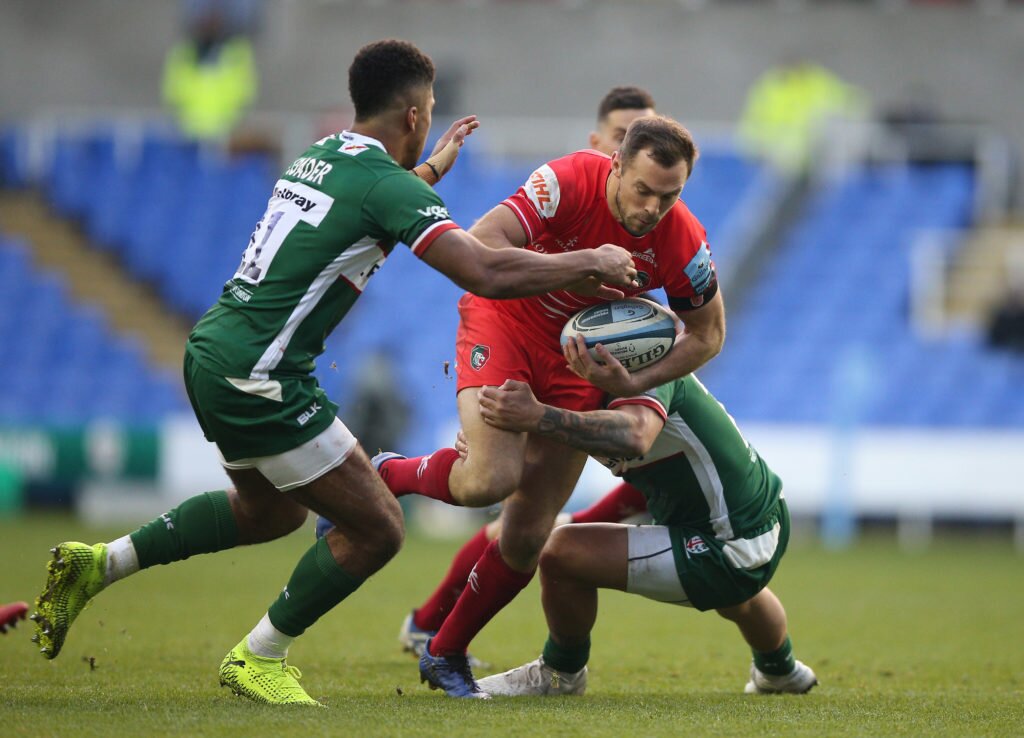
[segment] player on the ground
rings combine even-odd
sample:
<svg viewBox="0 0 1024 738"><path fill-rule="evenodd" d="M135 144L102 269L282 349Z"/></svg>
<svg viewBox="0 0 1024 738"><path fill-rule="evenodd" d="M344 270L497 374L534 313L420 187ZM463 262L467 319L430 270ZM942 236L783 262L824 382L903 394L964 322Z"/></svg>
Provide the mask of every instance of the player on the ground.
<svg viewBox="0 0 1024 738"><path fill-rule="evenodd" d="M15 628L19 620L24 620L28 611L28 604L24 602L15 602L0 606L0 633L6 634L8 628Z"/></svg>
<svg viewBox="0 0 1024 738"><path fill-rule="evenodd" d="M437 587L419 607L413 609L403 622L399 634L399 640L403 648L421 658L427 640L434 636L462 592L470 572L489 543L498 537L502 520L498 518L485 525L457 552L447 573ZM602 99L599 105L595 129L589 136L590 148L610 156L617 151L630 124L637 118L655 114L655 103L650 93L640 87L620 86L611 89ZM646 501L640 491L626 482L614 488L591 506L572 514L559 513L555 525L571 522L618 522L646 512Z"/></svg>
<svg viewBox="0 0 1024 738"><path fill-rule="evenodd" d="M691 372L718 353L724 340L724 308L703 227L679 199L697 154L690 132L671 119L650 115L633 121L619 150L610 158L596 151L581 151L537 168L521 190L485 215L472 232L495 248L521 247L546 253L566 253L613 241L633 252L640 286L629 294L665 286L671 308L685 317L686 329L663 360L629 375L619 363L587 382L568 370L558 342L563 323L579 309L608 298L591 279L549 295L500 303L470 295L461 298L457 347L458 413L471 450L464 461L454 448L441 449L428 456L406 459L390 452L376 456L375 465L395 495L415 493L458 505L484 506L506 499L500 538L488 544L474 567L476 587L466 587L436 635L428 643L420 662L421 678L457 697L481 696L464 654L474 635L529 582L556 515L567 500L586 461L586 455L544 436L494 429L480 420L478 396L481 387L515 379L528 382L543 402L574 410L595 410L605 393L627 397Z"/></svg>
<svg viewBox="0 0 1024 738"><path fill-rule="evenodd" d="M260 702L317 704L297 682L298 671L284 662L290 643L391 559L400 548L404 533L401 510L311 374L325 338L341 320L397 242L407 243L415 255L466 289L496 298L540 293L588 278L624 287L635 283L636 273L629 253L610 244L593 251L549 255L488 248L451 221L443 202L424 180L409 173L422 153L432 118L434 66L430 59L410 43L388 39L362 47L349 69L349 87L356 115L353 129L317 141L285 171L274 187L266 213L256 227L238 269L215 304L192 330L185 350L185 383L193 408L207 438L216 443L234 488L196 496L136 531L107 544L63 543L54 548L46 587L37 600L37 639L46 658L58 656L70 626L87 602L109 584L148 567L283 536L301 526L309 508L331 520L336 527L302 556L284 590L257 625L221 662L220 681L236 693ZM476 118L457 120L422 171L433 181L449 169Z"/></svg>
<svg viewBox="0 0 1024 738"><path fill-rule="evenodd" d="M542 600L550 634L540 658L515 669L479 680L479 688L492 695L583 694L586 685L591 631L597 617L598 588L611 588L704 611L712 609L735 623L754 653L746 693L805 693L818 683L813 670L793 658L785 611L776 596L766 587L786 550L790 525L780 480L743 437L731 416L692 373L639 396L612 399L605 410L579 413L539 403L526 384L512 380L480 391L481 418L492 427L550 437L593 455L642 491L647 499L655 525L587 524L561 526L552 533L540 558ZM598 369L581 339L566 346L566 358L584 377Z"/></svg>

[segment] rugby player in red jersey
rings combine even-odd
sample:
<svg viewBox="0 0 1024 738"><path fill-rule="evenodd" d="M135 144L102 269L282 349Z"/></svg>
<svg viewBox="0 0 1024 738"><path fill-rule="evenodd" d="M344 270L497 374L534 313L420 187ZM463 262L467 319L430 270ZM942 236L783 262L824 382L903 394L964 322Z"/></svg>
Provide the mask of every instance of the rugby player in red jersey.
<svg viewBox="0 0 1024 738"><path fill-rule="evenodd" d="M541 549L584 464L586 456L551 439L488 427L479 416L479 388L500 385L508 378L529 383L540 401L571 410L596 410L606 392L616 396L632 396L695 370L720 351L724 338L724 309L704 229L679 198L697 155L691 134L673 119L646 115L631 124L619 151L610 157L595 151L582 151L540 166L518 192L485 215L472 231L489 246L526 248L541 253L566 253L614 242L632 252L639 283L628 295L664 286L671 307L687 324L673 348L661 362L630 374L604 351L605 367L586 381L568 369L558 342L563 323L577 310L618 296L595 280L582 281L572 288L532 298L499 302L466 295L460 301L460 325L457 341L458 408L471 451L464 461L454 448L441 449L428 456L406 459L385 452L375 459L382 477L395 495L418 494L459 505L482 507L506 499L501 536L486 547L459 599L421 659L421 677L454 696L481 696L464 655L474 635L531 580Z"/></svg>
<svg viewBox="0 0 1024 738"><path fill-rule="evenodd" d="M421 657L427 640L435 634L461 594L471 570L490 541L498 537L502 520L498 518L488 523L466 542L453 558L450 568L436 588L419 607L414 608L405 618L400 629L399 640L404 650ZM602 99L598 108L595 129L589 135L589 147L610 156L617 151L630 124L637 118L655 113L655 102L649 92L636 86L618 86L611 89ZM556 518L556 525L571 523L622 522L647 513L647 502L642 493L632 485L623 481L589 507L571 514L562 512ZM329 527L329 522L321 519L320 527Z"/></svg>

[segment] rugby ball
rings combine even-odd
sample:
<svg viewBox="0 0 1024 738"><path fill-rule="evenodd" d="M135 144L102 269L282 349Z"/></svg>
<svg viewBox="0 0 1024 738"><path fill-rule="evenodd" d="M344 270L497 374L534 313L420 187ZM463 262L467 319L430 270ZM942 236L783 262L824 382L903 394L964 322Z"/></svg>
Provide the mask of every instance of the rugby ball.
<svg viewBox="0 0 1024 738"><path fill-rule="evenodd" d="M637 298L629 298L609 302L585 308L571 317L562 329L561 342L563 346L574 336L583 335L591 357L599 359L593 347L600 343L629 371L633 372L650 365L667 355L674 342L676 334L676 323L673 315L663 307L651 301Z"/></svg>

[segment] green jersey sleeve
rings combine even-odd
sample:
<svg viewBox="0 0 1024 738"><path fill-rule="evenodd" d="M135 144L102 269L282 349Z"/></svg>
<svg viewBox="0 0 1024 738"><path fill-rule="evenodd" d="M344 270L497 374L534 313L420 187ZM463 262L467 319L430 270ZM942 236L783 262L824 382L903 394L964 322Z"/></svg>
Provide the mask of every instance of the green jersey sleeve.
<svg viewBox="0 0 1024 738"><path fill-rule="evenodd" d="M686 387L684 382L680 378L654 388L653 393L666 409L670 413L674 403L681 403L685 397Z"/></svg>
<svg viewBox="0 0 1024 738"><path fill-rule="evenodd" d="M366 217L389 237L407 244L416 256L421 257L432 242L445 231L460 227L450 219L447 207L433 189L413 173L403 171L383 177L375 183L366 196L363 207Z"/></svg>

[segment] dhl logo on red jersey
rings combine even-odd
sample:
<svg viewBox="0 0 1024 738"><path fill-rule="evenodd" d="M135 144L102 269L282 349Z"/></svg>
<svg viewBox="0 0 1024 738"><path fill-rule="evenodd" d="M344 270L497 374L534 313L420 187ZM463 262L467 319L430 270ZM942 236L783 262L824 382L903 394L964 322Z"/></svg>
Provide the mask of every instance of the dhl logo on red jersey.
<svg viewBox="0 0 1024 738"><path fill-rule="evenodd" d="M560 201L560 189L558 179L551 167L546 164L535 170L524 187L525 193L542 217L549 218L554 217Z"/></svg>

